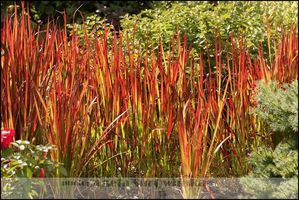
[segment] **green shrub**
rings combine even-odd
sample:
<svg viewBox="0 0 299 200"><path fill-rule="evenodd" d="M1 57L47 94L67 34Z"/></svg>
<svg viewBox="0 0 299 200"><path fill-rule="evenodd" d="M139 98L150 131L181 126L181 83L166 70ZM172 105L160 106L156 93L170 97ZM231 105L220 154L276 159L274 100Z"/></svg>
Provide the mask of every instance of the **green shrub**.
<svg viewBox="0 0 299 200"><path fill-rule="evenodd" d="M263 179L246 177L242 177L241 180L242 185L244 192L237 197L240 199L294 199L298 198L298 177L291 178L283 181L281 181L273 179Z"/></svg>
<svg viewBox="0 0 299 200"><path fill-rule="evenodd" d="M263 145L255 149L250 155L248 159L249 164L252 166L252 170L247 177L241 178L241 183L245 192L247 193L243 198L287 198L294 198L298 197L298 81L297 80L289 84L284 84L280 89L277 83L273 81L266 83L263 81L259 81L257 85L257 93L254 99L257 101L257 105L254 109L254 114L269 125L269 130L273 132L276 139L274 142L275 148L267 147ZM281 178L281 180L273 180L268 178ZM255 187L258 185L262 185L264 187ZM258 179L260 178L267 178L265 179Z"/></svg>
<svg viewBox="0 0 299 200"><path fill-rule="evenodd" d="M291 134L298 133L298 81L296 80L289 84L285 84L280 88L278 87L278 83L274 81L271 81L267 83L263 81L259 81L257 84L257 93L255 97L256 103L257 101L257 106L253 109L253 113L259 118L267 123L272 131L279 132L276 134Z"/></svg>
<svg viewBox="0 0 299 200"><path fill-rule="evenodd" d="M273 149L264 146L260 147L250 154L249 162L253 167L253 171L251 171L247 177L242 177L240 181L245 192L240 198L258 198L256 199L275 198L281 199L290 198L298 198L298 149L294 149L294 145L285 142L278 144L274 151Z"/></svg>
<svg viewBox="0 0 299 200"><path fill-rule="evenodd" d="M214 33L217 28L225 44L226 39L230 39L230 31L235 35L240 35L244 33L250 51L254 56L258 51L259 42L263 41L264 47L267 48L266 16L269 16L270 36L276 38L280 36L282 28L288 26L292 23L298 27L298 2L247 2L243 1L227 2L219 2L217 6L205 2L191 1L175 2L172 3L168 2L162 2L156 5L155 9L144 10L137 15L126 15L121 21L121 25L124 31L133 32L134 23L137 21L136 30L136 36L137 42L144 46L147 37L149 44L156 46L161 36L164 44L170 42L173 34L179 31L187 34L188 41L196 50L194 53L197 57L200 50L205 54L205 42L208 41L210 52L214 53Z"/></svg>
<svg viewBox="0 0 299 200"><path fill-rule="evenodd" d="M51 177L56 176L58 169L59 174L66 176L67 173L62 164L54 161L49 157L48 152L55 149L55 146L49 144L44 146L42 145L33 145L28 141L23 141L19 140L11 143L13 147L1 150L1 178L8 178L21 177L26 178L39 177L41 169L45 170L43 176L47 177Z"/></svg>
<svg viewBox="0 0 299 200"><path fill-rule="evenodd" d="M79 9L87 16L97 13L101 16L110 18L112 17L116 17L125 13L138 13L142 10L146 8L151 8L153 3L152 1L126 1L128 2L120 1L31 1L29 5L31 17L31 21L32 20L37 23L44 24L48 21L48 17L56 19L58 18L62 20L55 22L61 22L63 25L63 19L61 15L65 9L67 16L67 22L70 23L72 22L72 17L75 11ZM1 15L3 14L12 13L15 2L20 8L20 1L1 1ZM81 18L77 16L75 19L76 22L81 23Z"/></svg>
<svg viewBox="0 0 299 200"><path fill-rule="evenodd" d="M45 183L43 180L44 177L55 177L58 175L67 176L66 170L61 163L56 162L51 159L48 153L50 151L55 150L55 146L49 144L44 146L42 145L32 145L29 141L25 141L17 140L16 142L12 142L12 147L1 150L1 183L1 198L16 199L29 199L38 198L40 194L41 189L45 187Z"/></svg>
<svg viewBox="0 0 299 200"><path fill-rule="evenodd" d="M255 151L250 154L249 163L253 166L253 170L249 175L253 177L266 178L270 177L283 178L287 178L298 177L298 150L295 149L293 144L288 143L284 142L285 143L279 143L274 150L270 148L264 146L258 147Z"/></svg>
<svg viewBox="0 0 299 200"><path fill-rule="evenodd" d="M102 34L103 34L103 31L104 23L106 23L106 20L100 18L102 17L95 15L89 15L91 16L87 16L85 20L85 23L87 34L90 37L93 33ZM76 23L74 23L74 28L76 35L77 35L82 39L84 39L84 24ZM73 24L67 24L68 32L69 30L70 35L72 35Z"/></svg>
<svg viewBox="0 0 299 200"><path fill-rule="evenodd" d="M226 52L225 47L227 39L230 46L230 33L233 33L234 38L240 38L243 33L251 56L257 56L260 43L262 44L264 55L267 61L269 57L268 42L268 35L271 45L273 40L280 38L283 30L293 24L298 28L298 23L297 19L298 13L298 2L219 2L217 6L203 1L187 1L177 2L161 1L155 3L152 9L146 9L137 14L127 14L121 17L121 24L123 35L123 47L127 48L127 43L132 41L135 36L135 45L141 47L141 52L144 54L147 40L149 48L153 48L157 49L161 38L165 52L170 49L169 47L172 41L172 37L179 31L182 44L184 33L186 33L188 46L192 45L191 55L194 56L195 60L199 59L199 53L202 52L204 60L207 63L206 42L208 44L210 57L213 57L215 53L215 33L218 32L222 41L223 50L221 51L223 60ZM104 23L109 26L109 22L98 15L94 14L86 17L86 27L88 36L96 33L99 35L103 33L103 29ZM79 23L75 23L75 30L82 40L84 40L84 32L83 25ZM269 35L266 29L266 15L269 19ZM68 29L71 34L73 25L68 23ZM272 44L270 53L274 54L274 47ZM135 22L136 24L135 34L133 34ZM212 66L216 65L212 59ZM108 36L113 38L113 33ZM240 45L235 40L235 45ZM126 37L128 32L128 42Z"/></svg>

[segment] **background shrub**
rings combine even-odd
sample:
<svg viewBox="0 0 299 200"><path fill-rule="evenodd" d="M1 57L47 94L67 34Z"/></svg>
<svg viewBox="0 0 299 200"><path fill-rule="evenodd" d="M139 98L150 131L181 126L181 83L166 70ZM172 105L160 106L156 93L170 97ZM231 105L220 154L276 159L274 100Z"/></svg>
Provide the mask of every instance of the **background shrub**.
<svg viewBox="0 0 299 200"><path fill-rule="evenodd" d="M219 32L224 42L229 39L231 31L235 35L241 35L243 33L250 51L253 55L257 54L259 43L263 42L264 47L267 48L266 16L268 16L271 37L276 38L281 34L281 30L293 23L298 28L297 17L293 17L298 15L298 2L248 2L244 1L220 2L216 5L203 1L184 1L180 2L176 1L172 2L165 1L157 4L154 9L147 9L136 15L126 15L121 21L121 25L124 31L133 32L133 25L137 20L136 29L136 39L144 46L146 39L152 45L158 45L160 36L165 44L170 42L172 35L179 30L182 33L187 33L188 43L195 47L196 51L193 53L198 56L199 51L205 53L205 43L208 42L210 52L214 52L214 42L213 42L215 30Z"/></svg>

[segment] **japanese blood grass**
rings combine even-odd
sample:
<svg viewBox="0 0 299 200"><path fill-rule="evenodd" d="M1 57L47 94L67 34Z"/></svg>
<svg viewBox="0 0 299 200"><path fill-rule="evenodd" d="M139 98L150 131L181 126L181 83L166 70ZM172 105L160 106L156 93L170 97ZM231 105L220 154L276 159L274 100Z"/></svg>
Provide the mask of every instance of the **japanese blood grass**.
<svg viewBox="0 0 299 200"><path fill-rule="evenodd" d="M29 16L24 14L24 2L22 5L23 13L20 18L16 13L12 18L5 17L2 32L2 41L8 50L8 54L1 57L2 94L1 109L3 126L16 127L21 139L36 140L57 145L58 151L51 157L63 162L68 170L70 176L81 176L84 168L98 152L101 162L109 163L107 158L119 155L115 160L116 165L121 167L126 175L131 164L139 168L143 163L148 172L147 176L156 176L161 164L170 168L166 163L169 159L175 159L175 151L171 148L176 146L170 142L165 146L166 138L163 133L166 122L157 103L160 95L158 73L158 66L162 61L156 62L154 53L152 54L151 71L146 65L141 69L141 57L136 64L133 58L140 53L134 51L134 45L128 45L127 52L117 43L116 34L114 38L113 48L107 47L107 40L110 30L106 27L104 34L92 42L85 33L85 42L80 49L78 36L67 37L66 26L61 29L53 23L48 23L45 30L36 31L31 29ZM160 162L159 156L165 157L165 161ZM145 70L147 74L143 75L141 70ZM128 152L125 156L121 152ZM157 158L152 158L155 153ZM126 116L130 116L130 121Z"/></svg>
<svg viewBox="0 0 299 200"><path fill-rule="evenodd" d="M123 110L109 122L109 118L96 124L96 118L101 116L100 110L96 110L97 99L100 99L93 89L92 82L94 80L93 69L90 65L91 47L87 48L83 53L78 47L78 37L67 38L66 26L62 30L56 27L55 23L48 23L46 29L41 31L32 30L30 18L25 12L24 3L22 3L22 14L19 18L15 9L15 15L11 18L5 17L2 30L1 39L8 50L7 55L1 56L1 73L2 85L1 89L3 100L1 102L2 126L7 127L15 127L19 135L20 139L33 141L36 140L40 143L51 143L57 146L58 151L51 155L54 159L63 162L68 170L70 176L78 176L81 170L89 161L89 159L107 143L107 136L119 121L123 120L127 114L127 110ZM96 137L90 135L92 129L97 129ZM93 143L87 143L93 137L94 137ZM88 37L85 42L89 43Z"/></svg>
<svg viewBox="0 0 299 200"><path fill-rule="evenodd" d="M291 24L289 31L288 29L284 31L280 40L271 39L269 34L268 45L268 49L274 49L274 53L271 61L267 61L263 56L263 50L262 45L260 45L258 58L251 63L250 64L250 74L252 74L253 79L258 80L264 79L267 83L268 80L274 80L278 82L279 87L286 83L290 83L298 78L298 33ZM262 129L265 129L265 126L263 126L263 122L258 120L257 118L254 118L255 123L258 130L257 132L260 137L254 142L257 144L262 143L267 139L270 143L272 138L268 135L263 133ZM254 102L252 106L254 107L256 103Z"/></svg>
<svg viewBox="0 0 299 200"><path fill-rule="evenodd" d="M255 75L260 79L271 80L276 80L280 83L289 83L298 78L298 34L292 25L289 31L284 31L281 40L277 42L277 41L273 40L274 46L274 57L271 61L267 63L261 55L263 54L263 49L260 45L259 51L259 55L258 62L260 63L255 63L255 69L257 65L261 66L259 70L255 70L259 73ZM271 44L269 41L269 49L271 48Z"/></svg>
<svg viewBox="0 0 299 200"><path fill-rule="evenodd" d="M8 50L8 54L1 57L1 70L2 92L1 110L3 126L12 126L19 130L20 138L56 144L59 150L52 158L64 162L70 176L91 176L116 175L119 167L121 176L161 177L165 176L200 177L241 175L246 173L248 169L244 164L248 149L258 133L264 127L259 127L258 121L249 112L250 106L254 105L253 100L255 81L264 78L278 78L284 82L297 77L298 67L298 43L294 29L284 35L280 46L276 50L269 70L266 66L261 48L260 57L256 60L249 57L244 39L236 40L231 34L231 41L226 43L224 56L221 40L215 35L215 52L213 52L216 65L211 67L210 55L207 61L201 57L198 64L190 56L191 46L187 47L187 35L181 43L179 34L172 38L171 51L165 52L161 41L158 49L149 49L147 44L145 55L141 55L139 46L133 41L123 43L123 37L130 38L121 34L111 36L110 29L105 27L104 34L92 38L86 34L82 45L74 30L71 37L67 36L66 25L61 29L53 23L48 23L45 30L31 30L29 16L23 14L19 19L16 14L10 19L6 17L4 21L1 40ZM186 187L183 194L187 197L194 195ZM132 173L132 168L137 169L136 173Z"/></svg>
<svg viewBox="0 0 299 200"><path fill-rule="evenodd" d="M246 49L246 44L243 38L239 41L239 47L236 51L235 47L233 35L231 35L231 57L227 51L226 58L227 62L222 64L221 53L221 41L215 37L215 54L214 56L216 60L215 73L211 73L210 61L208 61L209 76L204 81L199 77L203 77L202 72L204 68L202 58L200 60L197 99L191 95L188 99L179 105L178 129L181 155L182 177L184 181L183 190L184 197L189 198L199 197L199 188L190 187L190 178L197 177L210 177L216 170L210 167L217 167L227 171L229 175L239 175L246 174L248 169L245 160L256 137L256 133L263 133L263 127L258 126L260 122L250 114L250 108L256 104L251 100L254 95L255 81L262 79L277 79L281 82L290 82L298 77L298 38L295 31L291 29L286 38L285 34L280 41L280 48L275 48L274 60L268 64L272 67L267 67L263 57L262 48L257 60L253 59L254 67ZM222 166L212 165L212 162L217 155ZM182 102L179 98L177 102ZM219 150L221 154L216 154ZM184 60L180 63L184 64ZM255 73L259 73L257 77Z"/></svg>

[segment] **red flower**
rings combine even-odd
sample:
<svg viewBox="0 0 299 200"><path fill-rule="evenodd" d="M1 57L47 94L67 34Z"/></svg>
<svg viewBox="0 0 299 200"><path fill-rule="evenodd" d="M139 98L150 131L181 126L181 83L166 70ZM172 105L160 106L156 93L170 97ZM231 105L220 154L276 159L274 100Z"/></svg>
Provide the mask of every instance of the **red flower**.
<svg viewBox="0 0 299 200"><path fill-rule="evenodd" d="M10 128L2 130L1 131L1 149L5 149L9 147L10 144L13 140L14 135L15 137L15 130Z"/></svg>
<svg viewBox="0 0 299 200"><path fill-rule="evenodd" d="M42 168L40 169L40 173L39 177L44 178L45 176L44 175L45 171L44 168Z"/></svg>

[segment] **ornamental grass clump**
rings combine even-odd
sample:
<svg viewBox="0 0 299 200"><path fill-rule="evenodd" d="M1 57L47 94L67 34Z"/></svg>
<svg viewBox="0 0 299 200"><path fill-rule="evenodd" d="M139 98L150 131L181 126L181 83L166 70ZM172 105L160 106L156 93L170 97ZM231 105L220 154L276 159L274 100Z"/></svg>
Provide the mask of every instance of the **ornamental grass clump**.
<svg viewBox="0 0 299 200"><path fill-rule="evenodd" d="M192 46L188 42L186 33L181 40L181 34L173 35L167 52L161 39L157 49L146 44L145 53L141 53L140 45L135 42L135 31L131 40L128 35L112 33L110 27L105 27L102 34L90 38L84 25L84 43L80 42L79 37L73 28L71 36L67 34L66 15L64 27L58 27L51 21L44 30L35 30L31 28L29 16L24 13L25 7L23 2L21 17L16 14L11 18L5 17L2 30L1 39L8 52L1 57L1 99L1 124L6 127L16 127L18 138L39 142L43 142L56 145L58 151L52 153L50 157L65 164L69 176L97 176L110 175L115 176L119 172L123 176L162 177L173 176L192 177L229 176L233 175L238 176L248 172L248 168L244 163L251 144L263 129L258 120L249 114L250 106L255 104L253 97L256 79L278 79L283 82L297 78L298 66L298 38L294 29L285 34L281 42L276 46L271 62L264 60L261 46L259 58L251 58L248 52L245 38L236 39L232 33L224 45L219 34L215 31L214 40L215 49L211 53L206 42L206 55L215 55L205 60L201 53L199 61L194 60L191 55ZM137 171L132 173L134 167Z"/></svg>

